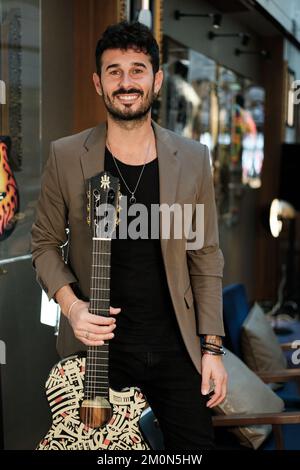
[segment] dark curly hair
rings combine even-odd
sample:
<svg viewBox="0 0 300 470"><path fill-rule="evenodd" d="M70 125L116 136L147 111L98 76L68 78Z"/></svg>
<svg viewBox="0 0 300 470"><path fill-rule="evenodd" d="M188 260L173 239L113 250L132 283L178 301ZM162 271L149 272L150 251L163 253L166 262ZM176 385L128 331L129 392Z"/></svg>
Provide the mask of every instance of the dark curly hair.
<svg viewBox="0 0 300 470"><path fill-rule="evenodd" d="M111 25L106 29L97 44L95 53L97 74L100 75L101 69L101 58L104 51L108 49L119 49L126 50L131 47L137 51L146 53L146 54L150 55L154 76L159 69L159 47L150 29L140 22L134 22L130 23L126 21L123 21L119 23Z"/></svg>

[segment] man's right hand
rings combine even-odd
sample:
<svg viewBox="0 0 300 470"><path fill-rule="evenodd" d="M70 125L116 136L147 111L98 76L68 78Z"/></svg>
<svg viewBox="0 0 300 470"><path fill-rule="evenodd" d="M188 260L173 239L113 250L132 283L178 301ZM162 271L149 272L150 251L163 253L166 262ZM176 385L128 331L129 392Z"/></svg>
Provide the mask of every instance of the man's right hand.
<svg viewBox="0 0 300 470"><path fill-rule="evenodd" d="M107 317L91 314L88 309L90 303L79 300L73 307L68 318L74 332L75 337L87 346L94 346L103 345L105 340L111 339L115 336L113 332L116 326L116 319L114 318ZM110 315L117 315L121 310L121 308L110 307Z"/></svg>

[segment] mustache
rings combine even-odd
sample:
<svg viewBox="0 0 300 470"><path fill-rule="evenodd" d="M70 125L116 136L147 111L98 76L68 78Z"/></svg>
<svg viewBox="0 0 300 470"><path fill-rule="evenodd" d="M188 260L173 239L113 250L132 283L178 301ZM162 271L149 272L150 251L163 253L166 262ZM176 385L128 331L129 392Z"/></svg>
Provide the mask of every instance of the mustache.
<svg viewBox="0 0 300 470"><path fill-rule="evenodd" d="M120 89L114 92L113 93L112 95L113 97L118 95L121 94L138 94L142 96L143 96L143 92L140 90L132 88L128 90L126 90L122 88L120 88Z"/></svg>

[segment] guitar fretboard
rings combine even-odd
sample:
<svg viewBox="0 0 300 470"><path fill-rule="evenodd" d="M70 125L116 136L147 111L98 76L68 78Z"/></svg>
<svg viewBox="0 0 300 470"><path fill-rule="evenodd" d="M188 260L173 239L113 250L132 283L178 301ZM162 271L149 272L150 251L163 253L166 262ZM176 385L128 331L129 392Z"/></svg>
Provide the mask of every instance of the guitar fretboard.
<svg viewBox="0 0 300 470"><path fill-rule="evenodd" d="M93 238L91 279L90 288L90 304L89 311L93 314L109 317L110 297L110 273L111 251L111 240L107 239ZM104 345L100 346L88 346L85 376L85 399L92 399L96 396L108 397L109 389L108 373L109 351L109 341L105 341Z"/></svg>

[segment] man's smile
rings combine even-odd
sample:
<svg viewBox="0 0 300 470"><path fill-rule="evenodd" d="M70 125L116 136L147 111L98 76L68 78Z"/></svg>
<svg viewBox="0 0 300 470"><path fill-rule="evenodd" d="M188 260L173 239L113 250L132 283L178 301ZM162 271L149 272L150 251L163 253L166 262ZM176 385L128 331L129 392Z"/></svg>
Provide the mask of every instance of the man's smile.
<svg viewBox="0 0 300 470"><path fill-rule="evenodd" d="M117 99L122 103L127 103L125 104L132 103L136 102L141 95L139 94L135 94L131 93L129 94L121 94L117 95Z"/></svg>

